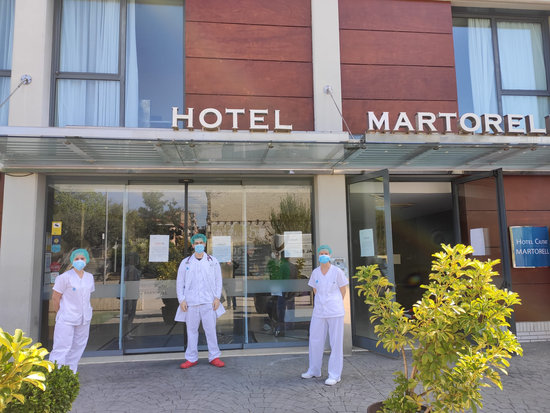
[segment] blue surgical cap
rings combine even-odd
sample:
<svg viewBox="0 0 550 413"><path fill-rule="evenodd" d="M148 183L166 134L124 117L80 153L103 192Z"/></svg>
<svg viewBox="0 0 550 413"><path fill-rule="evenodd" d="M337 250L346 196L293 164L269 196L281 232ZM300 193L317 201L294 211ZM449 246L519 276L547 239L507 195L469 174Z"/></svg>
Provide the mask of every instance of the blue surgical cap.
<svg viewBox="0 0 550 413"><path fill-rule="evenodd" d="M333 254L332 250L329 245L324 244L320 246L319 247L317 250L317 254L318 254L323 250L327 250L331 256Z"/></svg>
<svg viewBox="0 0 550 413"><path fill-rule="evenodd" d="M207 243L207 239L205 235L200 233L193 235L193 237L191 239L191 244L194 244L197 239L202 239L205 244Z"/></svg>
<svg viewBox="0 0 550 413"><path fill-rule="evenodd" d="M90 259L88 251L85 249L77 249L73 251L70 256L70 261L72 262L77 255L81 255L85 257L87 263L91 262L90 261Z"/></svg>

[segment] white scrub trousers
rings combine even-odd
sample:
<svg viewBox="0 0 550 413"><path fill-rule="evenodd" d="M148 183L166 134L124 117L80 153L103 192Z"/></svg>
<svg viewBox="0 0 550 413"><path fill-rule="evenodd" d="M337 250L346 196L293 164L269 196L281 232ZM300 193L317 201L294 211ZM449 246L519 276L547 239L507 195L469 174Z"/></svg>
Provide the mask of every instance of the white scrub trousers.
<svg viewBox="0 0 550 413"><path fill-rule="evenodd" d="M186 361L195 362L198 360L198 345L199 331L198 333L199 323L202 321L203 328L205 332L209 354L209 362L220 357L221 353L218 346L216 331L216 314L212 307L211 303L193 306L189 306L187 312L186 318L187 336L187 348L185 354Z"/></svg>
<svg viewBox="0 0 550 413"><path fill-rule="evenodd" d="M53 348L50 354L49 360L53 362L57 362L58 365L68 365L73 372L77 373L78 363L86 346L88 339L90 327L90 323L79 325L69 325L62 322L56 322L54 332L54 343Z"/></svg>
<svg viewBox="0 0 550 413"><path fill-rule="evenodd" d="M321 376L321 371L326 335L328 329L331 351L328 364L328 377L336 380L340 380L343 367L343 343L344 317L318 317L312 316L310 326L309 349L309 364L308 373L314 376Z"/></svg>

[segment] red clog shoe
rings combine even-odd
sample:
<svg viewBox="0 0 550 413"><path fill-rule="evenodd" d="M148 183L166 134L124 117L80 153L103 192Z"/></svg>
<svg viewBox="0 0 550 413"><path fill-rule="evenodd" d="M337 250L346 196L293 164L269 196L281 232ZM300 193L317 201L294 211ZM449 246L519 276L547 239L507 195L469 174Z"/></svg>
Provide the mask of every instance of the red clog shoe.
<svg viewBox="0 0 550 413"><path fill-rule="evenodd" d="M195 362L191 362L187 360L187 361L184 362L180 364L180 368L185 369L189 368L198 364L198 361Z"/></svg>
<svg viewBox="0 0 550 413"><path fill-rule="evenodd" d="M216 367L220 367L220 368L225 366L225 363L218 358L216 358L211 361L210 360L210 364Z"/></svg>

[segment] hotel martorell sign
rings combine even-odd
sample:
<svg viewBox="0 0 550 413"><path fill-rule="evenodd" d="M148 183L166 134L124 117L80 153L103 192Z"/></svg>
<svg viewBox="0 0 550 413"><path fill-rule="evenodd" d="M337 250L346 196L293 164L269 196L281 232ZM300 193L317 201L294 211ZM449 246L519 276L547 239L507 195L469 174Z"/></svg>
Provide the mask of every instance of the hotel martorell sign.
<svg viewBox="0 0 550 413"><path fill-rule="evenodd" d="M266 132L270 130L277 132L292 132L292 125L281 124L280 117L280 110L274 110L274 124L270 125L266 123L266 117L269 113L269 109L250 109L238 108L234 109L230 108L226 108L223 115L220 110L213 108L205 108L198 115L198 124L203 130L212 131L216 131L220 129L224 115L230 117L232 124L232 130L247 129L253 132ZM194 108L187 108L187 113L179 114L177 107L172 107L172 127L175 131L179 129L178 122L185 122L185 128L191 130L195 129L197 124L196 121ZM244 123L247 127L242 127Z"/></svg>
<svg viewBox="0 0 550 413"><path fill-rule="evenodd" d="M545 128L536 127L534 115L524 115L510 114L506 115L466 113L460 116L456 113L447 113L417 112L412 120L405 112L399 112L395 121L390 123L390 112L376 113L368 110L367 114L367 133L382 132L405 133L432 133L447 134L457 130L462 133L474 134L480 132L484 134L529 135L543 135L550 136L550 116L545 116ZM215 108L205 108L197 114L193 108L187 108L186 113L178 113L178 107L172 107L172 129L179 130L180 121L186 129L193 130L199 127L207 131L218 131L225 117L230 118L233 132L244 128L252 132L265 132L271 130L275 132L292 132L292 125L280 123L280 110L273 110L274 121L272 125L268 124L266 118L269 114L269 109L263 109L225 108L223 112Z"/></svg>
<svg viewBox="0 0 550 413"><path fill-rule="evenodd" d="M389 112L383 112L379 115L369 110L367 114L367 133L378 132L400 132L404 131L412 133L453 133L453 123L456 123L458 132L472 134L480 131L485 134L528 135L550 135L550 116L545 116L545 128L539 128L535 126L535 120L533 115L522 115L510 114L503 116L496 114L487 114L479 115L472 113L465 113L459 117L456 113L444 113L418 112L411 121L406 112L399 112L396 122L390 123ZM438 131L435 123L442 119L443 129Z"/></svg>

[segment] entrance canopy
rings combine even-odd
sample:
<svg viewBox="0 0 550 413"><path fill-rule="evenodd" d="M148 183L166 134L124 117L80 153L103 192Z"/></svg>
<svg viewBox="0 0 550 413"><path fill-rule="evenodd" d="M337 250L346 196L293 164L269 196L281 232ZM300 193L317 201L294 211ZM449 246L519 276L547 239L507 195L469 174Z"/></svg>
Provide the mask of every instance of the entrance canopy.
<svg viewBox="0 0 550 413"><path fill-rule="evenodd" d="M412 172L471 171L501 168L508 171L550 172L550 136L537 136L390 134L370 134L352 137L342 132L295 132L285 133L265 132L199 131L156 129L105 128L84 127L76 128L0 127L0 170L6 172L112 172L236 172L255 171L295 173L354 173L385 168L395 171Z"/></svg>

